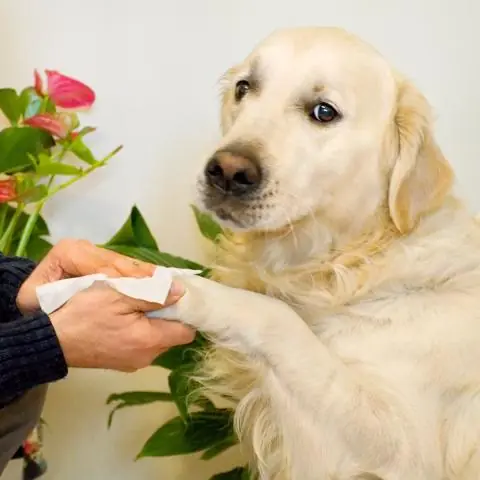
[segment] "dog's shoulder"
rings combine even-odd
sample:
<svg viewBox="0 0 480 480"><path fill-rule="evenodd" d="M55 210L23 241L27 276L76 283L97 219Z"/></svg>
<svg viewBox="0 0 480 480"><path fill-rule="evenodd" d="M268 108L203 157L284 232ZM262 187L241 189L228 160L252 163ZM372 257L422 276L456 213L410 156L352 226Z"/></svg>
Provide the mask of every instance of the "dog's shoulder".
<svg viewBox="0 0 480 480"><path fill-rule="evenodd" d="M399 384L405 385L412 384L415 377L424 384L434 377L438 383L450 388L457 383L461 387L472 380L480 382L480 372L476 373L476 366L480 361L480 304L480 227L475 220L462 213L442 213L415 236L399 240L398 244L393 246L376 285L365 295L350 302L335 312L326 316L319 315L313 331L342 358L363 365L373 366L382 376L397 375Z"/></svg>

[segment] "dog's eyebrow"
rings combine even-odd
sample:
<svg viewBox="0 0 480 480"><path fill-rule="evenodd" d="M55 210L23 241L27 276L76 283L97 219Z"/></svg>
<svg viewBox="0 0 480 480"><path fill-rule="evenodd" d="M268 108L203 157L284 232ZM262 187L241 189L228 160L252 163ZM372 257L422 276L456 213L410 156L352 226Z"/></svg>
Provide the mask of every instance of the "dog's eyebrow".
<svg viewBox="0 0 480 480"><path fill-rule="evenodd" d="M222 91L229 89L233 81L244 80L248 81L252 89L258 90L260 83L262 77L261 72L259 65L259 58L255 56L250 62L248 69L245 69L240 66L236 66L232 67L225 72L220 79L220 84Z"/></svg>
<svg viewBox="0 0 480 480"><path fill-rule="evenodd" d="M260 84L261 78L261 76L260 61L258 57L256 57L251 60L249 72L246 78L254 89L258 89Z"/></svg>
<svg viewBox="0 0 480 480"><path fill-rule="evenodd" d="M300 94L296 103L300 106L308 106L306 107L315 106L319 99L326 90L326 86L322 84L317 83L310 88L306 91Z"/></svg>
<svg viewBox="0 0 480 480"><path fill-rule="evenodd" d="M324 91L325 89L325 85L318 84L313 86L312 90L314 94L318 94Z"/></svg>
<svg viewBox="0 0 480 480"><path fill-rule="evenodd" d="M316 83L318 84L314 84L311 88L304 92L304 100L315 100L319 98L326 89L325 85Z"/></svg>

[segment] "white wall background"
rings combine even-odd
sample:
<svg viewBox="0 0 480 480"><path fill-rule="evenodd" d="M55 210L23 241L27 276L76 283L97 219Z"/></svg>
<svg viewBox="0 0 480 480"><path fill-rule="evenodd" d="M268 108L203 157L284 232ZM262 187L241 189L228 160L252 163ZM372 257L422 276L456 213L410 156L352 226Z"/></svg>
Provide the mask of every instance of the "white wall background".
<svg viewBox="0 0 480 480"><path fill-rule="evenodd" d="M442 148L457 170L459 189L475 210L480 207L478 180L480 172L480 56L476 50L480 40L480 3L475 0L334 0L283 0L174 0L0 0L0 85L21 87L30 82L34 67L56 69L81 79L95 88L99 100L89 120L100 129L92 138L96 152L106 152L122 142L126 148L109 166L66 192L48 207L47 214L55 239L67 236L84 237L97 242L105 241L121 224L134 202L141 208L164 250L200 259L199 241L188 206L195 169L202 163L217 136L217 79L229 66L247 54L254 44L276 27L300 25L339 25L354 31L375 44L399 68L413 78L426 93L438 113L437 133ZM107 409L104 404L109 392L167 387L160 369L150 369L130 376L105 372L71 372L69 378L51 387L45 414L49 427L46 444L50 470L45 480L151 480L207 480L218 466L197 461L196 457L133 462L133 458L153 430L172 415L174 409L160 406L120 411L111 431L106 430ZM3 479L19 480L18 464L10 467ZM233 461L228 453L221 461L226 467Z"/></svg>

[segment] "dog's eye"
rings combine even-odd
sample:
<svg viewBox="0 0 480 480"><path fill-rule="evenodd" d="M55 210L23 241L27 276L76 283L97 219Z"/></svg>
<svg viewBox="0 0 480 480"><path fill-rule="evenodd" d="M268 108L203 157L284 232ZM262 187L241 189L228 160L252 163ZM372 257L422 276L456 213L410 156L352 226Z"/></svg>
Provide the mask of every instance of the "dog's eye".
<svg viewBox="0 0 480 480"><path fill-rule="evenodd" d="M241 100L248 92L250 89L250 85L248 81L245 80L241 80L236 84L235 89L235 99L237 102Z"/></svg>
<svg viewBox="0 0 480 480"><path fill-rule="evenodd" d="M335 108L328 103L322 102L313 108L310 114L311 118L319 122L323 123L327 123L332 121L336 119L339 115Z"/></svg>

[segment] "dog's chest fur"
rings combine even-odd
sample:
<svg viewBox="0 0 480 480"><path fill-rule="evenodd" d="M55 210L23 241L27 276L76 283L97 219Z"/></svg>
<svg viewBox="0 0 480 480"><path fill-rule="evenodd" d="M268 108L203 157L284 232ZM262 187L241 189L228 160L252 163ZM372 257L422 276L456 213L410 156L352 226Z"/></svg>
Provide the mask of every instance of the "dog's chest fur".
<svg viewBox="0 0 480 480"><path fill-rule="evenodd" d="M477 396L480 392L480 269L480 245L478 233L470 222L464 223L460 219L459 224L439 234L427 226L429 233L397 246L377 266L374 261L361 272L332 266L336 285L332 289L332 276L286 276L280 272L266 276L265 270L257 270L249 258L227 256L215 273L218 280L234 286L260 291L282 298L301 316L322 343L377 389L403 412L411 426L411 434L419 448L424 450L425 463L430 461L432 474L455 476L456 465L462 463L457 454L449 451L449 437L466 435L452 418L458 416L458 405L465 396ZM217 347L204 368L213 393L227 394L238 400L236 422L244 443L263 477L273 480L292 479L289 465L295 463L292 439L284 439L279 416L285 413L277 411L275 397L283 394L263 366L237 353ZM470 421L480 420L480 406L464 424L466 430ZM453 433L451 423L458 430Z"/></svg>

